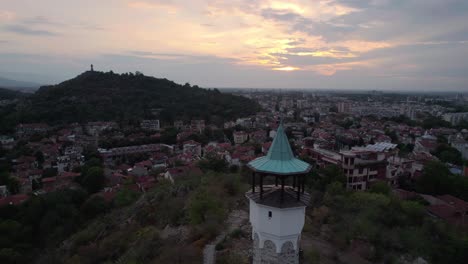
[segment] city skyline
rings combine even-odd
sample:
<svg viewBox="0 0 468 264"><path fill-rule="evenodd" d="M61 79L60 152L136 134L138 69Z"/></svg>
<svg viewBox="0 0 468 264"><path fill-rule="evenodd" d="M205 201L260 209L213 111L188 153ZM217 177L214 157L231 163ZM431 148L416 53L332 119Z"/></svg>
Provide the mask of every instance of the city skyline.
<svg viewBox="0 0 468 264"><path fill-rule="evenodd" d="M46 0L40 2L24 0L0 0L0 77L53 84L68 79L88 69L90 64L94 64L96 70L121 72L140 71L147 75L170 79L180 83L187 82L205 87L350 89L417 91L467 91L468 79L465 74L468 70L468 30L466 26L468 3L460 0L398 1L381 0L365 1L339 0L313 1L248 1L244 0L228 1L201 0L191 1L149 0L88 1L70 2Z"/></svg>

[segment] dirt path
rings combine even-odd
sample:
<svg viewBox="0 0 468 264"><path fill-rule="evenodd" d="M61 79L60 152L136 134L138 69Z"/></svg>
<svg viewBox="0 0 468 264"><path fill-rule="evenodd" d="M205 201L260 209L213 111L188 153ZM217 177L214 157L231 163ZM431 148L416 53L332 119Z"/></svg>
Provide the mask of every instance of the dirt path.
<svg viewBox="0 0 468 264"><path fill-rule="evenodd" d="M204 259L203 264L216 264L216 252L215 248L217 244L223 240L226 236L234 230L241 227L241 225L244 221L248 219L248 213L243 210L233 210L229 215L227 220L228 228L219 235L210 243L205 246L203 253Z"/></svg>

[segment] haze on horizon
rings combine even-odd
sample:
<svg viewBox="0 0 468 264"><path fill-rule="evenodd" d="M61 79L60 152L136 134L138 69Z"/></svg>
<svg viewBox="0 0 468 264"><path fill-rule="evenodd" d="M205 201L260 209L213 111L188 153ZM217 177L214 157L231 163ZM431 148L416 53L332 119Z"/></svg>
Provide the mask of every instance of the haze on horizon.
<svg viewBox="0 0 468 264"><path fill-rule="evenodd" d="M210 0L86 0L74 1L52 0L0 0L0 76L7 78L44 83L56 83L72 77L88 69L90 64L94 64L96 70L121 72L136 71L182 83L187 82L207 87L291 88L445 91L451 90L468 91L468 0L293 0L289 1L269 0L232 0L228 1Z"/></svg>

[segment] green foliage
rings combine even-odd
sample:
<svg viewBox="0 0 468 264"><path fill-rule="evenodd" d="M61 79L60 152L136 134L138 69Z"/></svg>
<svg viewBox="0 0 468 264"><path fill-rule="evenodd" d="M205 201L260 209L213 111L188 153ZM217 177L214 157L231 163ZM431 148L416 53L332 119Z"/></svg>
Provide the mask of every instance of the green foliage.
<svg viewBox="0 0 468 264"><path fill-rule="evenodd" d="M398 140L398 136L395 130L386 130L385 133L385 135L389 136L391 138L392 142L397 142Z"/></svg>
<svg viewBox="0 0 468 264"><path fill-rule="evenodd" d="M109 208L109 206L105 200L102 196L95 195L90 198L82 205L80 209L82 213L82 214L91 219L95 217L100 214L105 213Z"/></svg>
<svg viewBox="0 0 468 264"><path fill-rule="evenodd" d="M208 156L198 162L198 166L204 171L209 171L209 170L217 172L226 172L228 168L228 164L223 158L219 158L213 155L212 156Z"/></svg>
<svg viewBox="0 0 468 264"><path fill-rule="evenodd" d="M95 193L101 190L104 186L105 182L105 178L104 173L102 168L97 166L87 168L81 172L81 176L78 180L81 185L90 193Z"/></svg>
<svg viewBox="0 0 468 264"><path fill-rule="evenodd" d="M42 177L44 178L53 177L57 176L58 172L56 168L46 168L48 169L44 169L43 172Z"/></svg>
<svg viewBox="0 0 468 264"><path fill-rule="evenodd" d="M378 263L397 259L404 255L412 257L423 257L431 263L464 263L463 259L467 258L468 237L466 233L461 232L441 221L436 220L426 215L424 205L417 201L402 201L393 196L384 186L379 186L368 192L347 192L338 188L339 184L329 184L323 198L323 203L327 204L327 207L315 208L310 215L312 220L310 225L314 228L309 227L303 231L312 233L319 236L322 224L327 224L327 229L331 229L332 234L328 234L344 251L355 241L361 241L371 246L372 250L361 256L373 263ZM440 167L432 168L443 172L447 168ZM305 249L305 258L307 253L309 249ZM441 166L439 163L431 166Z"/></svg>
<svg viewBox="0 0 468 264"><path fill-rule="evenodd" d="M217 195L205 189L199 189L194 195L191 199L188 210L189 210L189 218L191 223L195 225L211 221L218 224L222 221L225 216L225 209L222 203Z"/></svg>
<svg viewBox="0 0 468 264"><path fill-rule="evenodd" d="M346 183L346 178L341 168L337 166L332 164L318 170L317 174L312 175L311 177L307 177L306 179L308 182L309 180L308 185L313 186L313 188L323 191L330 183L341 184L343 187Z"/></svg>
<svg viewBox="0 0 468 264"><path fill-rule="evenodd" d="M43 86L33 95L25 99L24 107L19 110L12 108L0 117L0 124L4 124L10 127L16 123L23 122L46 122L51 124L108 120L113 120L123 123L137 116L144 118L152 118L152 109L161 109L160 118L163 122L171 122L177 119L189 120L193 118L200 118L208 120L221 120L250 115L260 109L259 105L250 99L188 85L182 86L166 79L159 79L142 75L95 72L86 72L72 79L53 86Z"/></svg>
<svg viewBox="0 0 468 264"><path fill-rule="evenodd" d="M386 182L380 182L380 181L373 184L372 185L370 189L370 192L383 194L387 195L392 191Z"/></svg>
<svg viewBox="0 0 468 264"><path fill-rule="evenodd" d="M445 162L457 165L463 165L463 161L462 154L456 149L446 144L440 144L434 152L433 154L439 158L442 162Z"/></svg>
<svg viewBox="0 0 468 264"><path fill-rule="evenodd" d="M320 256L319 252L311 248L308 248L304 250L304 259L308 262L306 263L313 264L319 264L320 262Z"/></svg>
<svg viewBox="0 0 468 264"><path fill-rule="evenodd" d="M115 206L118 207L122 207L127 206L133 203L137 200L140 195L138 192L125 188L123 189L118 191L118 192L115 197L114 202Z"/></svg>
<svg viewBox="0 0 468 264"><path fill-rule="evenodd" d="M234 229L229 235L229 237L234 238L238 238L243 236L244 235L242 230L238 228Z"/></svg>
<svg viewBox="0 0 468 264"><path fill-rule="evenodd" d="M7 171L2 171L4 172L0 172L0 185L6 185L8 190L11 194L15 194L19 192L19 184L18 180L10 175L9 174Z"/></svg>
<svg viewBox="0 0 468 264"><path fill-rule="evenodd" d="M435 161L427 164L424 169L423 174L416 182L416 190L421 193L424 193L436 195L450 194L465 200L468 200L468 178L466 177L451 174L449 170L446 165L440 162Z"/></svg>
<svg viewBox="0 0 468 264"><path fill-rule="evenodd" d="M51 193L40 196L31 198L19 206L9 206L0 208L0 232L2 235L0 241L0 263L30 263L33 257L32 253L34 248L39 248L49 245L54 245L78 228L84 220L78 211L84 201L86 196L83 192L70 190Z"/></svg>
<svg viewBox="0 0 468 264"><path fill-rule="evenodd" d="M399 154L400 156L405 157L409 154L414 150L414 144L398 144Z"/></svg>
<svg viewBox="0 0 468 264"><path fill-rule="evenodd" d="M423 119L422 126L424 129L428 129L444 127L448 127L448 128L452 127L451 123L444 120L440 118L433 116Z"/></svg>

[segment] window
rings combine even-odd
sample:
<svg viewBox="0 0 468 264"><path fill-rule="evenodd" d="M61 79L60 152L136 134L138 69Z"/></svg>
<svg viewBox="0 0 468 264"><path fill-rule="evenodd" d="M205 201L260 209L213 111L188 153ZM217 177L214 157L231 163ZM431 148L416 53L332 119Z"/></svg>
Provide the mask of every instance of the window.
<svg viewBox="0 0 468 264"><path fill-rule="evenodd" d="M272 218L272 212L270 211L268 211L268 217L271 218Z"/></svg>

